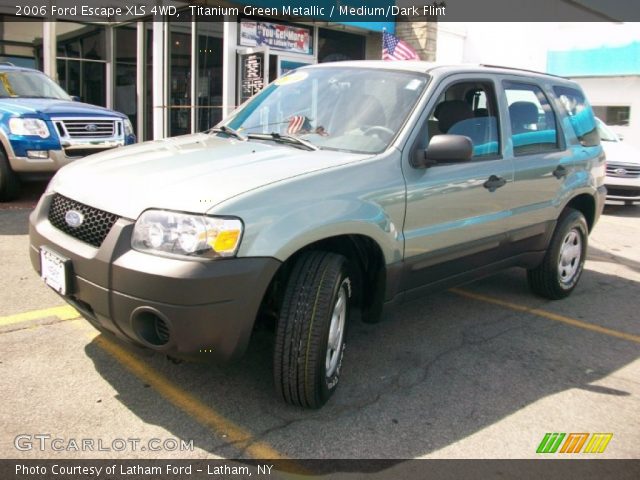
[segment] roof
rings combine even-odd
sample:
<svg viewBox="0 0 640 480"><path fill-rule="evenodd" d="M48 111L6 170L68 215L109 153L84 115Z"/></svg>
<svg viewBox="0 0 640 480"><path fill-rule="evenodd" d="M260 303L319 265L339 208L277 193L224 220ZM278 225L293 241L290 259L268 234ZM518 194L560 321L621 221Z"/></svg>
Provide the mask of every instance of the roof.
<svg viewBox="0 0 640 480"><path fill-rule="evenodd" d="M436 74L441 75L456 73L476 73L481 72L514 75L532 76L544 78L553 78L556 80L568 81L566 78L546 73L512 67L477 64L450 64L421 61L394 61L372 60L365 60L361 61L350 61L316 64L304 68L345 67L353 67L404 71Z"/></svg>

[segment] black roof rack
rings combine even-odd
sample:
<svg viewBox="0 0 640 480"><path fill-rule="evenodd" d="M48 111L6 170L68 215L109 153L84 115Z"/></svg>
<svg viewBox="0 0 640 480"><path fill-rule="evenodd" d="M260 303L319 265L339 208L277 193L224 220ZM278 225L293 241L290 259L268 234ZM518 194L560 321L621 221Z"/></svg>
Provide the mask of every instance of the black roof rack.
<svg viewBox="0 0 640 480"><path fill-rule="evenodd" d="M538 71L534 70L520 68L504 66L500 65L480 64L481 67L496 68L510 70L519 71L554 77L558 78L567 79L559 75L548 73Z"/></svg>

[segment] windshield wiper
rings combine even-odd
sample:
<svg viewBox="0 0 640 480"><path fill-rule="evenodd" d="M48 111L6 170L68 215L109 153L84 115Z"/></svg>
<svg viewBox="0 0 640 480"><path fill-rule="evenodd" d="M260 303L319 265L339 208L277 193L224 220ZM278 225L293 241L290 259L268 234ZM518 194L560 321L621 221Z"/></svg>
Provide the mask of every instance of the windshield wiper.
<svg viewBox="0 0 640 480"><path fill-rule="evenodd" d="M308 150L313 151L320 150L317 146L310 142L306 140L297 137L286 135L282 135L275 132L267 134L248 134L248 139L268 140L272 140L280 143L284 143L292 145L299 146L303 147Z"/></svg>
<svg viewBox="0 0 640 480"><path fill-rule="evenodd" d="M223 133L242 141L247 141L248 139L247 137L236 130L227 126L223 125L219 127L214 127L210 129L208 133Z"/></svg>

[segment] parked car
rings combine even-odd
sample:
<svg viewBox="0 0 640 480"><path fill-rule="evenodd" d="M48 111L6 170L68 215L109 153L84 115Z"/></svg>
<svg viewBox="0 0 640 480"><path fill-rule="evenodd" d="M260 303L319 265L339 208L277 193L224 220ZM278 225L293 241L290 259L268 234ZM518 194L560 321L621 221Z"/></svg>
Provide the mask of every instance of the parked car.
<svg viewBox="0 0 640 480"><path fill-rule="evenodd" d="M131 123L125 115L108 109L75 101L58 85L38 70L13 66L9 64L0 64L0 201L12 200L18 195L21 180L49 178L61 167L90 154L134 143L136 139Z"/></svg>
<svg viewBox="0 0 640 480"><path fill-rule="evenodd" d="M275 320L273 367L275 387L280 397L291 404L316 408L324 404L337 387L342 372L346 328L358 319L374 322L399 303L512 266L526 267L533 292L555 300L571 294L583 271L589 233L600 216L604 201L605 160L591 113L579 85L558 77L505 68L436 66L428 63L363 61L303 67L276 80L211 131L117 149L66 166L54 177L30 218L30 260L45 282L101 331L178 359L229 361L244 354L257 321Z"/></svg>
<svg viewBox="0 0 640 480"><path fill-rule="evenodd" d="M607 188L607 200L620 201L628 205L640 202L640 149L621 141L618 135L600 119L596 118L598 130L607 159L605 184Z"/></svg>

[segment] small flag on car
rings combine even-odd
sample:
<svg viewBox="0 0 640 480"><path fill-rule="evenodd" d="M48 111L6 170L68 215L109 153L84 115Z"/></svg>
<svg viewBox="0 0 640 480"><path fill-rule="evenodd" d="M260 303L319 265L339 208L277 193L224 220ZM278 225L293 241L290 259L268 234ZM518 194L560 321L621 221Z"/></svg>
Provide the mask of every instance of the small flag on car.
<svg viewBox="0 0 640 480"><path fill-rule="evenodd" d="M397 60L421 60L414 49L405 42L401 40L394 35L383 30L383 43L382 60L388 60L392 61Z"/></svg>
<svg viewBox="0 0 640 480"><path fill-rule="evenodd" d="M300 115L293 115L289 120L287 132L290 135L298 133L304 130L308 132L311 127L308 120L306 116Z"/></svg>

